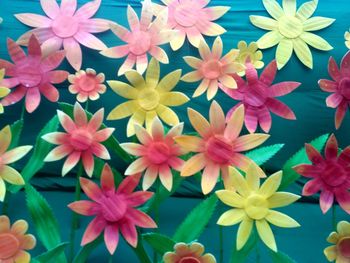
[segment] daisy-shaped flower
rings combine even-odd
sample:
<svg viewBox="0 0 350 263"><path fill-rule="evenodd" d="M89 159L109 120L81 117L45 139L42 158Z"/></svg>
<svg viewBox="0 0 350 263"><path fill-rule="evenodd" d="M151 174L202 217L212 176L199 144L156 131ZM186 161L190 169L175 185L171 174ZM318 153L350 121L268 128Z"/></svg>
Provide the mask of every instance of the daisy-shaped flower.
<svg viewBox="0 0 350 263"><path fill-rule="evenodd" d="M270 31L261 37L257 42L260 49L266 49L277 45L276 56L277 64L279 69L285 66L290 59L294 50L295 53L300 61L306 66L312 69L313 67L313 59L309 45L317 50L327 51L334 48L324 39L311 32L323 29L334 23L335 19L316 16L311 18L317 8L318 0L313 0L305 3L296 11L296 0L282 0L282 8L276 0L263 0L263 3L267 11L271 16L273 18L251 15L249 20L257 27Z"/></svg>
<svg viewBox="0 0 350 263"><path fill-rule="evenodd" d="M344 35L345 40L345 44L348 49L350 49L350 32L348 31L346 31Z"/></svg>
<svg viewBox="0 0 350 263"><path fill-rule="evenodd" d="M62 126L66 132L55 132L46 134L42 138L48 142L57 145L46 157L43 161L48 162L56 161L68 156L62 168L62 176L66 175L81 160L85 170L88 176L91 178L94 170L94 156L106 160L110 159L109 153L106 147L101 144L111 136L115 129L113 128L105 128L100 130L103 120L104 114L104 110L103 108L98 111L88 120L86 113L79 103L77 101L74 106L74 121L65 113L57 109L57 115Z"/></svg>
<svg viewBox="0 0 350 263"><path fill-rule="evenodd" d="M138 210L137 207L143 204L152 197L153 193L145 191L141 191L133 192L138 184L140 179L140 175L128 176L116 189L113 174L111 168L106 164L102 170L101 179L101 188L92 181L84 178L80 178L81 187L85 193L92 201L84 200L74 202L68 205L74 212L87 216L95 216L88 226L82 239L81 245L83 246L93 241L104 231L104 238L106 246L111 255L114 253L117 247L119 239L119 230L125 239L132 247L137 247L138 237L136 226L144 228L157 228L155 222L146 214Z"/></svg>
<svg viewBox="0 0 350 263"><path fill-rule="evenodd" d="M234 110L241 105L244 105L245 113L245 125L249 131L251 133L255 132L259 123L262 129L267 133L269 132L272 123L270 111L275 114L285 119L294 120L296 119L295 115L290 108L275 98L288 94L300 86L301 83L295 82L283 82L275 84L272 84L275 78L277 71L276 61L272 61L264 70L259 78L257 71L254 67L254 65L248 62L246 65L246 81L237 75L234 76L237 82L238 88L234 90L226 87L222 85L220 86L225 93L235 100L241 101L233 107L227 114L227 118L230 118Z"/></svg>
<svg viewBox="0 0 350 263"><path fill-rule="evenodd" d="M190 244L186 244L181 242L175 244L173 252L168 252L164 254L163 259L164 263L199 263L216 263L216 259L215 258L212 254L208 253L204 253L205 249L203 245L197 242L194 242Z"/></svg>
<svg viewBox="0 0 350 263"><path fill-rule="evenodd" d="M264 67L264 62L262 61L263 55L262 51L258 50L258 47L256 42L252 42L248 44L244 41L240 41L238 44L239 55L236 59L236 61L244 65L245 65L247 61L248 61L253 64L256 69L260 69ZM240 76L244 76L245 74L245 70L238 72L239 77Z"/></svg>
<svg viewBox="0 0 350 263"><path fill-rule="evenodd" d="M29 41L28 50L28 55L26 55L21 47L11 39L7 39L7 46L9 54L14 64L4 60L0 59L0 68L5 68L5 75L11 77L3 80L2 80L1 84L11 89L12 91L9 95L4 98L1 103L5 106L13 104L19 101L25 96L25 105L27 112L32 113L39 106L42 95L52 102L57 102L59 98L59 93L53 84L58 84L64 82L68 76L68 72L61 70L55 70L61 63L64 57L64 52L60 51L51 52L45 57L42 56L42 51L38 41L34 34L32 35Z"/></svg>
<svg viewBox="0 0 350 263"><path fill-rule="evenodd" d="M0 218L0 262L9 263L7 262L29 263L31 260L31 255L25 250L30 250L34 248L36 244L36 240L34 236L30 234L26 234L28 227L28 223L24 220L18 220L14 222L12 226L11 226L9 218L5 215L1 215Z"/></svg>
<svg viewBox="0 0 350 263"><path fill-rule="evenodd" d="M113 120L122 119L131 116L127 126L127 136L129 137L135 134L134 124L138 124L142 126L146 120L146 127L152 127L151 123L156 116L157 116L167 124L171 126L179 124L179 119L175 112L168 106L179 106L189 101L188 97L182 93L178 92L172 92L179 81L181 76L181 70L177 70L170 73L160 80L160 68L159 63L156 59L152 59L147 70L145 79L135 70L128 71L125 75L131 85L118 81L107 81L110 87L119 95L130 100L123 103L114 108L107 117L108 120Z"/></svg>
<svg viewBox="0 0 350 263"><path fill-rule="evenodd" d="M16 185L24 185L25 183L20 173L13 168L8 165L17 161L25 156L32 148L32 146L22 146L18 147L8 150L11 143L12 137L10 126L6 125L0 132L0 201L4 201L5 196L6 192L6 187L5 182Z"/></svg>
<svg viewBox="0 0 350 263"><path fill-rule="evenodd" d="M217 36L227 32L224 28L213 22L223 16L231 8L223 6L206 7L210 1L208 0L200 0L196 1L188 0L161 0L166 6L154 4L153 10L156 15L161 11L168 7L168 17L169 15L167 26L172 29L176 30L175 37L170 42L172 49L177 50L182 47L186 38L186 36L192 45L198 48L201 41L205 41L203 35L208 36Z"/></svg>
<svg viewBox="0 0 350 263"><path fill-rule="evenodd" d="M216 191L218 198L227 205L233 207L221 215L217 223L224 226L231 226L240 223L238 230L237 237L236 246L238 250L243 248L249 237L254 224L261 239L270 249L277 252L277 247L273 233L269 224L287 228L300 226L293 218L272 209L286 206L298 200L299 196L286 192L276 192L281 183L282 175L282 170L268 177L260 187L259 173L256 165L251 165L248 170L245 177L233 167L230 167L230 176L232 176L232 183L237 192L229 190L224 190Z"/></svg>
<svg viewBox="0 0 350 263"><path fill-rule="evenodd" d="M168 12L165 10L159 14L159 16L153 21L152 5L150 0L145 0L142 7L141 16L140 20L132 7L129 4L127 10L127 15L130 28L130 31L118 24L112 24L111 29L116 36L126 43L126 44L109 48L101 52L102 55L112 58L121 58L127 56L126 60L120 68L119 67L118 75L122 75L127 71L131 70L136 63L136 68L140 75L144 73L148 65L148 54L162 63L169 63L168 57L165 51L158 46L168 43L172 38L174 34L174 31L166 29L165 30L168 17Z"/></svg>
<svg viewBox="0 0 350 263"><path fill-rule="evenodd" d="M343 209L350 214L350 195L349 191L350 187L350 145L346 148L338 155L338 143L333 133L328 140L325 149L325 158L310 144L305 145L307 155L312 164L302 164L295 167L294 168L296 172L308 178L312 178L312 180L308 181L304 186L302 194L305 196L310 196L315 194L321 190L320 199L320 206L323 213L326 213L332 205L335 198Z"/></svg>
<svg viewBox="0 0 350 263"><path fill-rule="evenodd" d="M189 107L188 114L191 124L201 137L184 135L175 137L175 141L186 150L197 153L187 161L181 171L181 176L191 176L203 169L201 184L203 193L207 194L212 191L216 184L221 170L221 174L226 188L231 188L229 173L228 172L229 166L235 166L246 172L252 161L240 152L249 150L258 146L268 139L269 135L265 134L252 134L239 136L243 125L244 117L244 111L243 106L238 107L233 113L231 117L226 124L224 112L218 103L215 100L211 105L209 115L210 123L199 113Z"/></svg>
<svg viewBox="0 0 350 263"><path fill-rule="evenodd" d="M77 10L77 0L62 0L60 6L57 4L56 0L40 0L42 8L47 16L29 13L16 14L15 17L23 23L31 27L35 27L35 29L28 31L18 39L18 43L22 45L27 45L29 39L32 34L36 35L42 45L43 50L45 54L59 50L63 46L68 61L76 71L80 70L82 62L82 52L80 44L92 49L99 50L105 49L106 45L92 34L102 32L110 29L110 25L111 21L100 19L92 18L98 10L102 0L95 0L87 3Z"/></svg>
<svg viewBox="0 0 350 263"><path fill-rule="evenodd" d="M327 239L328 242L333 244L335 244L324 249L324 253L328 261L332 262L341 263L346 263L350 262L350 223L345 221L340 221L337 225L337 231L335 231L330 234Z"/></svg>
<svg viewBox="0 0 350 263"><path fill-rule="evenodd" d="M192 97L197 97L201 95L205 92L207 92L207 99L210 100L215 96L218 90L219 82L229 88L233 89L238 88L235 79L230 74L241 72L244 68L243 64L235 62L235 60L239 54L239 50L232 50L222 58L223 46L221 38L217 37L214 42L213 46L211 51L205 40L200 42L199 49L201 60L195 57L189 56L184 57L184 59L188 65L195 69L195 70L183 76L181 80L188 82L194 82L201 81L201 84L197 88Z"/></svg>
<svg viewBox="0 0 350 263"><path fill-rule="evenodd" d="M178 136L182 134L183 126L183 122L175 126L165 135L164 132L164 128L161 122L158 118L154 118L151 129L151 133L148 133L146 129L136 124L135 131L136 129L136 135L141 144L133 143L124 143L120 145L124 150L133 155L138 157L127 169L125 173L127 175L132 175L138 173L145 172L143 180L143 190L147 190L155 181L158 176L165 188L171 191L173 179L171 168L181 172L184 161L178 157L184 154L184 153L174 140L174 136Z"/></svg>
<svg viewBox="0 0 350 263"><path fill-rule="evenodd" d="M2 82L4 78L5 74L5 69L0 69L0 98L4 98L5 97L10 93L10 89L4 86L2 86ZM0 114L4 113L4 108L1 102L0 103Z"/></svg>
<svg viewBox="0 0 350 263"><path fill-rule="evenodd" d="M326 92L333 93L327 97L326 102L327 106L333 108L337 108L335 115L335 126L337 129L340 127L350 103L350 51L348 51L341 61L341 65L339 69L337 64L333 57L330 58L328 66L328 70L329 74L333 80L323 79L319 81L319 85L322 90Z"/></svg>
<svg viewBox="0 0 350 263"><path fill-rule="evenodd" d="M100 95L106 92L106 86L103 84L105 80L105 75L102 73L96 74L96 70L88 68L86 71L82 70L68 76L68 79L71 84L69 87L69 91L73 94L77 94L77 100L80 102L84 102L88 100L95 100L99 99Z"/></svg>

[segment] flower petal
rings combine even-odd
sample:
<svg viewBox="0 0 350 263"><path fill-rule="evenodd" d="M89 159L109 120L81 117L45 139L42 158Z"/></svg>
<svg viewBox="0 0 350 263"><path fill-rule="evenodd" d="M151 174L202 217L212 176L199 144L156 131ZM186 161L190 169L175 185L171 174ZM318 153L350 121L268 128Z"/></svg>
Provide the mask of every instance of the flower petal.
<svg viewBox="0 0 350 263"><path fill-rule="evenodd" d="M283 9L281 7L278 3L277 1L273 0L263 0L263 4L268 13L275 19L277 20L282 16L284 15Z"/></svg>
<svg viewBox="0 0 350 263"><path fill-rule="evenodd" d="M268 98L265 104L269 109L270 111L279 116L283 118L291 120L295 120L296 118L296 117L293 111L286 105L280 101L274 98Z"/></svg>
<svg viewBox="0 0 350 263"><path fill-rule="evenodd" d="M117 224L109 224L105 227L104 234L104 240L107 248L110 254L113 255L117 247L119 240L119 228Z"/></svg>
<svg viewBox="0 0 350 263"><path fill-rule="evenodd" d="M25 99L25 104L26 110L30 113L34 112L36 110L40 103L41 99L41 97L39 89L37 87L33 87L29 89L27 89L27 91Z"/></svg>
<svg viewBox="0 0 350 263"><path fill-rule="evenodd" d="M259 49L266 49L274 46L278 44L283 38L281 34L277 31L270 31L262 36L257 42Z"/></svg>
<svg viewBox="0 0 350 263"><path fill-rule="evenodd" d="M211 163L212 162L208 163L204 169L203 174L202 172L201 186L203 194L206 195L210 193L214 188L218 180L220 173L220 166L219 164Z"/></svg>
<svg viewBox="0 0 350 263"><path fill-rule="evenodd" d="M242 129L244 121L244 107L245 106L241 105L239 107L234 110L231 116L227 122L227 126L225 130L224 135L227 139L232 140L236 139L239 135Z"/></svg>
<svg viewBox="0 0 350 263"><path fill-rule="evenodd" d="M321 181L317 179L314 179L309 181L304 185L302 193L303 196L309 196L313 195L319 191L320 191L322 186L322 182Z"/></svg>
<svg viewBox="0 0 350 263"><path fill-rule="evenodd" d="M281 183L282 177L282 171L278 171L280 172L277 172L268 177L262 185L258 192L267 198L271 197L274 193L275 194Z"/></svg>
<svg viewBox="0 0 350 263"><path fill-rule="evenodd" d="M18 185L24 185L25 183L20 173L18 172L13 168L9 166L5 165L3 165L3 166L0 170L0 177L7 182L11 184Z"/></svg>
<svg viewBox="0 0 350 263"><path fill-rule="evenodd" d="M299 227L300 225L292 218L280 212L272 210L271 209L266 217L266 220L270 223L280 227L289 228L295 227Z"/></svg>
<svg viewBox="0 0 350 263"><path fill-rule="evenodd" d="M283 207L288 205L294 202L300 198L300 196L287 192L276 192L276 193L269 197L268 200L269 208L274 208Z"/></svg>
<svg viewBox="0 0 350 263"><path fill-rule="evenodd" d="M244 200L241 196L234 191L226 190L218 190L220 191L216 191L215 193L220 200L225 204L232 207L237 208L243 208Z"/></svg>
<svg viewBox="0 0 350 263"><path fill-rule="evenodd" d="M211 128L209 122L198 112L190 108L188 108L188 116L191 123L194 129L204 138L205 138L211 134Z"/></svg>
<svg viewBox="0 0 350 263"><path fill-rule="evenodd" d="M204 154L202 153L200 153L193 156L187 161L186 162L181 172L181 176L186 176L184 177L190 176L198 172L204 168L206 164L206 159Z"/></svg>
<svg viewBox="0 0 350 263"><path fill-rule="evenodd" d="M25 156L33 147L31 146L21 146L12 149L4 153L1 157L1 163L4 164L9 164L17 161Z"/></svg>
<svg viewBox="0 0 350 263"><path fill-rule="evenodd" d="M82 51L78 42L73 38L65 38L63 42L64 49L66 52L66 57L71 66L77 71L80 70L82 62Z"/></svg>
<svg viewBox="0 0 350 263"><path fill-rule="evenodd" d="M305 21L311 17L315 11L317 7L318 1L312 0L307 2L306 2L301 5L296 14L296 17L302 20L303 21Z"/></svg>
<svg viewBox="0 0 350 263"><path fill-rule="evenodd" d="M95 240L102 232L106 226L106 224L105 220L100 217L96 217L90 222L85 231L82 239L81 246L83 246Z"/></svg>
<svg viewBox="0 0 350 263"><path fill-rule="evenodd" d="M136 228L134 224L131 221L127 220L121 225L120 230L125 239L132 247L136 247L137 245L137 241L138 237Z"/></svg>
<svg viewBox="0 0 350 263"><path fill-rule="evenodd" d="M324 214L330 209L333 204L334 199L334 195L333 192L327 190L323 190L320 195L320 205L321 209Z"/></svg>
<svg viewBox="0 0 350 263"><path fill-rule="evenodd" d="M276 30L278 27L278 22L275 20L267 17L252 15L249 16L249 17L252 24L256 26L257 27L267 30Z"/></svg>
<svg viewBox="0 0 350 263"><path fill-rule="evenodd" d="M81 157L81 152L72 152L67 158L62 168L62 176L64 176L76 166L79 161Z"/></svg>
<svg viewBox="0 0 350 263"><path fill-rule="evenodd" d="M15 16L19 21L28 26L32 27L47 28L51 26L52 20L49 18L48 17L36 14L28 13L22 13L20 14L15 14Z"/></svg>
<svg viewBox="0 0 350 263"><path fill-rule="evenodd" d="M335 20L335 19L323 17L319 17L315 16L315 17L310 18L303 23L303 27L305 31L315 31L320 30L327 27L332 24Z"/></svg>
<svg viewBox="0 0 350 263"><path fill-rule="evenodd" d="M217 224L224 226L231 226L236 224L240 222L244 219L246 215L243 209L230 209L221 215L217 222Z"/></svg>
<svg viewBox="0 0 350 263"><path fill-rule="evenodd" d="M293 52L293 42L291 39L283 38L279 43L276 50L276 57L278 68L280 69L282 68L287 64L291 57Z"/></svg>
<svg viewBox="0 0 350 263"><path fill-rule="evenodd" d="M248 240L250 236L253 226L253 220L247 217L245 217L241 223L240 223L237 234L236 242L236 246L237 250L241 250L244 246Z"/></svg>
<svg viewBox="0 0 350 263"><path fill-rule="evenodd" d="M309 47L307 45L301 38L297 38L293 39L293 44L294 50L297 56L302 63L306 66L311 69L313 68L313 59L312 54Z"/></svg>
<svg viewBox="0 0 350 263"><path fill-rule="evenodd" d="M182 135L174 138L177 144L184 148L188 151L193 152L200 152L204 150L203 140L201 138L194 136L186 135Z"/></svg>
<svg viewBox="0 0 350 263"><path fill-rule="evenodd" d="M76 201L69 204L68 207L75 212L79 214L87 216L91 216L95 215L99 213L99 205L94 202L89 201L85 200L79 200L81 201Z"/></svg>
<svg viewBox="0 0 350 263"><path fill-rule="evenodd" d="M160 103L166 106L179 106L184 104L190 100L186 95L180 92L165 92L161 94L160 99Z"/></svg>
<svg viewBox="0 0 350 263"><path fill-rule="evenodd" d="M264 219L262 220L255 220L257 231L261 239L269 248L275 252L277 252L277 248L274 236L272 231L268 223Z"/></svg>
<svg viewBox="0 0 350 263"><path fill-rule="evenodd" d="M142 172L148 167L148 164L145 158L143 157L137 159L132 163L131 163L127 169L126 168L125 175L131 175Z"/></svg>
<svg viewBox="0 0 350 263"><path fill-rule="evenodd" d="M304 32L304 33L300 35L300 38L306 42L306 43L315 48L320 50L327 51L328 51L334 48L327 42L327 41L320 37L312 33Z"/></svg>

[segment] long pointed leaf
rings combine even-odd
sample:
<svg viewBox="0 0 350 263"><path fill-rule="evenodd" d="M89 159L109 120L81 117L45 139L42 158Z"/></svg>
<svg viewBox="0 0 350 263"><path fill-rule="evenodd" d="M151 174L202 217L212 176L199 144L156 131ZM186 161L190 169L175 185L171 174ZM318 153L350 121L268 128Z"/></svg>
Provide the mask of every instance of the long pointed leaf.
<svg viewBox="0 0 350 263"><path fill-rule="evenodd" d="M162 255L167 252L173 250L175 243L175 241L164 235L157 233L146 233L142 235L144 240L156 251L160 254Z"/></svg>
<svg viewBox="0 0 350 263"><path fill-rule="evenodd" d="M279 251L276 253L272 251L270 251L270 253L272 260L273 263L295 263L297 262L284 253L280 251Z"/></svg>
<svg viewBox="0 0 350 263"><path fill-rule="evenodd" d="M52 263L56 262L58 256L60 256L60 254L64 252L65 249L69 243L61 243L52 249L36 257L35 260L42 263Z"/></svg>

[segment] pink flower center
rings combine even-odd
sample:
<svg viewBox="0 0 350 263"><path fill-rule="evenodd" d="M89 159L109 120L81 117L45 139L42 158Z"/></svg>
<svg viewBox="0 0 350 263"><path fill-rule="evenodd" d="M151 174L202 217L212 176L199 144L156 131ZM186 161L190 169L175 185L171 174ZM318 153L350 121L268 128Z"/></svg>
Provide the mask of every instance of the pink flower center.
<svg viewBox="0 0 350 263"><path fill-rule="evenodd" d="M232 146L229 141L222 136L216 135L214 136L213 136L207 141L206 146L206 153L207 157L216 163L223 164L228 164L230 161L234 152Z"/></svg>
<svg viewBox="0 0 350 263"><path fill-rule="evenodd" d="M167 144L163 142L154 142L148 146L147 158L154 164L161 164L165 162L169 159L171 153L169 148Z"/></svg>
<svg viewBox="0 0 350 263"><path fill-rule="evenodd" d="M264 86L260 83L257 84L252 86L247 86L246 90L245 88L244 98L243 100L245 104L247 104L254 107L259 107L264 105L266 101L267 97L266 94L266 90Z"/></svg>
<svg viewBox="0 0 350 263"><path fill-rule="evenodd" d="M190 256L187 256L182 258L177 262L182 263L201 263L201 261L194 257Z"/></svg>
<svg viewBox="0 0 350 263"><path fill-rule="evenodd" d="M5 234L0 234L0 259L6 259L11 257L15 255L19 249L20 243L17 238L13 235L9 233L3 233Z"/></svg>
<svg viewBox="0 0 350 263"><path fill-rule="evenodd" d="M221 62L215 59L211 60L210 60L203 63L201 69L202 73L206 79L215 79L219 78L222 74L222 66Z"/></svg>
<svg viewBox="0 0 350 263"><path fill-rule="evenodd" d="M127 205L125 201L120 195L115 194L111 196L104 196L99 202L101 206L102 210L102 214L105 220L109 221L110 222L116 222L122 219L126 213L127 209Z"/></svg>
<svg viewBox="0 0 350 263"><path fill-rule="evenodd" d="M41 83L42 79L42 74L38 68L39 65L34 65L29 62L32 62L32 60L28 60L28 62L24 65L16 68L19 82L25 87L28 88L32 87L36 87Z"/></svg>
<svg viewBox="0 0 350 263"><path fill-rule="evenodd" d="M195 8L192 7L194 6L190 3L183 3L179 5L176 7L174 17L178 24L184 27L191 27L195 25L199 17L198 10ZM195 1L198 1L196 0L192 2L195 4Z"/></svg>
<svg viewBox="0 0 350 263"><path fill-rule="evenodd" d="M343 238L339 241L337 245L338 249L338 250L343 257L350 258L350 237L345 237Z"/></svg>
<svg viewBox="0 0 350 263"><path fill-rule="evenodd" d="M346 99L350 100L350 78L345 77L345 78L342 79L339 84L339 88L341 93Z"/></svg>
<svg viewBox="0 0 350 263"><path fill-rule="evenodd" d="M58 15L52 23L52 29L55 35L61 38L68 38L73 36L78 32L79 28L79 22L75 17L71 16L67 16L63 14L59 15L59 17Z"/></svg>
<svg viewBox="0 0 350 263"><path fill-rule="evenodd" d="M142 55L149 51L151 46L151 37L149 33L148 32L140 31L133 31L130 37L129 46L129 51L135 55Z"/></svg>
<svg viewBox="0 0 350 263"><path fill-rule="evenodd" d="M76 151L83 151L89 149L93 141L92 135L85 129L78 129L72 133L70 139L70 143Z"/></svg>
<svg viewBox="0 0 350 263"><path fill-rule="evenodd" d="M339 186L344 183L344 182L347 178L348 174L347 173L342 166L337 163L337 161L332 160L328 160L327 164L326 165L321 173L321 177L324 182L330 186L335 187Z"/></svg>
<svg viewBox="0 0 350 263"><path fill-rule="evenodd" d="M82 76L77 79L77 84L82 91L89 92L93 91L96 87L96 75L87 73L87 74Z"/></svg>

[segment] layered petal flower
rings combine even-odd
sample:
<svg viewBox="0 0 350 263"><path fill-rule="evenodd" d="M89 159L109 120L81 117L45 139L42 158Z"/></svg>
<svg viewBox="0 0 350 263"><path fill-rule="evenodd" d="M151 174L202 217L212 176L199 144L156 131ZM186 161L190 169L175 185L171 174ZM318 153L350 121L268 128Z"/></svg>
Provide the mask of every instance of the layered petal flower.
<svg viewBox="0 0 350 263"><path fill-rule="evenodd" d="M324 253L326 257L329 262L344 263L346 263L350 261L350 223L346 221L340 221L337 225L337 229L328 236L327 240L328 242L334 244L324 249Z"/></svg>
<svg viewBox="0 0 350 263"><path fill-rule="evenodd" d="M1 84L3 81L5 74L5 69L0 69L0 98L4 98L5 97L9 94L11 90L10 89L6 87L1 85ZM4 113L4 107L2 103L0 101L0 114Z"/></svg>
<svg viewBox="0 0 350 263"><path fill-rule="evenodd" d="M173 252L168 252L164 254L163 259L164 263L172 263L187 262L212 263L216 263L216 259L215 258L212 254L208 253L204 253L205 249L203 245L197 242L193 242L189 244L188 244L181 242L175 244Z"/></svg>
<svg viewBox="0 0 350 263"><path fill-rule="evenodd" d="M283 192L276 192L280 185L282 177L282 171L277 172L266 179L262 185L260 185L260 170L257 165L253 163L249 167L244 178L239 171L231 166L229 172L232 179L232 184L236 190L222 190L216 191L216 194L221 201L232 208L221 215L218 220L217 224L225 226L230 226L240 223L238 230L236 245L238 251L243 248L250 236L254 223L256 227L258 234L263 242L273 251L277 252L277 247L273 233L270 224L286 228L296 227L300 226L294 219L280 212L274 210L273 208L286 206L296 201L300 197L291 193Z"/></svg>
<svg viewBox="0 0 350 263"><path fill-rule="evenodd" d="M262 51L258 50L258 47L256 42L252 42L248 44L244 41L240 41L238 44L239 55L236 59L237 62L242 64L244 65L248 62L250 62L256 69L260 69L264 67L264 62L262 61L263 57ZM243 71L239 72L238 73L239 76L244 76L245 74L245 68Z"/></svg>
<svg viewBox="0 0 350 263"><path fill-rule="evenodd" d="M257 71L252 63L248 62L246 65L246 81L237 75L233 75L239 88L233 90L221 84L220 88L228 95L235 100L241 101L231 109L227 114L227 118L231 117L233 111L240 105L244 105L245 113L245 125L250 133L255 132L259 124L264 132L269 133L272 123L270 112L271 112L285 119L294 120L296 119L295 115L289 107L275 98L289 94L302 84L301 83L289 81L273 84L277 71L277 66L276 61L272 61L264 70L259 79Z"/></svg>
<svg viewBox="0 0 350 263"><path fill-rule="evenodd" d="M332 24L336 19L321 17L312 17L317 7L318 1L314 0L309 1L300 6L298 10L296 7L296 0L282 0L282 8L276 0L263 0L263 3L267 11L272 18L253 15L250 16L250 20L253 25L265 30L269 30L269 32L262 36L257 42L260 49L266 49L277 45L276 53L276 57L278 68L280 69L285 66L290 59L294 51L300 61L306 66L311 69L313 68L313 58L309 46L319 50L326 51L333 49L333 48L326 40L311 32L320 30L325 28Z"/></svg>
<svg viewBox="0 0 350 263"><path fill-rule="evenodd" d="M115 129L113 128L106 128L100 129L103 122L104 110L103 108L98 111L88 120L86 113L79 103L77 101L74 106L74 120L62 111L58 110L57 113L59 120L65 132L55 132L46 134L42 138L50 143L57 145L46 157L43 161L48 162L56 161L67 157L62 168L62 176L66 175L73 168L81 161L88 176L91 178L94 170L94 157L96 157L107 160L111 158L106 147L101 144L111 136Z"/></svg>
<svg viewBox="0 0 350 263"><path fill-rule="evenodd" d="M138 240L136 227L149 228L157 228L155 222L146 214L136 208L143 204L152 197L153 193L144 191L133 192L138 184L140 179L140 175L129 176L121 182L117 189L115 187L114 176L110 167L106 164L102 170L101 179L101 187L89 180L84 178L80 178L81 187L85 193L92 201L83 200L74 202L67 206L77 213L82 215L95 217L90 223L84 233L81 244L83 246L93 241L104 231L104 240L107 248L110 254L114 254L119 241L119 233L121 233L125 239L131 246L136 247Z"/></svg>

